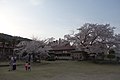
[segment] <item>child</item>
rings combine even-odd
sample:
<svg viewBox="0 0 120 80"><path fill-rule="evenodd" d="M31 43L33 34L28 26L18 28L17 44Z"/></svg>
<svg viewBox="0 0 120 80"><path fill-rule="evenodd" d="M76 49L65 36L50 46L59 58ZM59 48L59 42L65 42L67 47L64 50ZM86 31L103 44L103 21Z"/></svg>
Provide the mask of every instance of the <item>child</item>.
<svg viewBox="0 0 120 80"><path fill-rule="evenodd" d="M27 72L28 68L28 62L26 62L25 65L25 69Z"/></svg>
<svg viewBox="0 0 120 80"><path fill-rule="evenodd" d="M29 61L28 66L28 70L31 71L31 66Z"/></svg>

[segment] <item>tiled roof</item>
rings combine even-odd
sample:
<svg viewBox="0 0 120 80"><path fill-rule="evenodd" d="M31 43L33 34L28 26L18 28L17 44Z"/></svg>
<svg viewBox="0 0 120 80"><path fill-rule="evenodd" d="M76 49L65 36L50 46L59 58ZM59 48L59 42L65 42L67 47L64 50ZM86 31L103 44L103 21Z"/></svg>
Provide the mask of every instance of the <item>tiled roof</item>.
<svg viewBox="0 0 120 80"><path fill-rule="evenodd" d="M52 52L54 50L55 51L68 50L74 50L76 49L72 46L55 46L53 47L52 48Z"/></svg>

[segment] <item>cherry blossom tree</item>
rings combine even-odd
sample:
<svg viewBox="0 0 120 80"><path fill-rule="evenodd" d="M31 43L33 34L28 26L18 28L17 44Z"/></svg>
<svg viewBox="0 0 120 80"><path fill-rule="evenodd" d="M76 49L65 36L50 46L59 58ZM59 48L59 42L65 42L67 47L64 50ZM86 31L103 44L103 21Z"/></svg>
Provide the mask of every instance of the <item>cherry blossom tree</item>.
<svg viewBox="0 0 120 80"><path fill-rule="evenodd" d="M32 41L24 41L20 42L17 46L16 44L16 48L14 50L20 54L20 55L27 56L29 57L28 59L30 62L30 56L31 54L33 57L33 61L36 61L35 56L39 57L39 61L41 58L41 57L46 56L48 56L48 50L52 49L51 48L51 47L46 45L43 40L39 41L41 40L37 41L39 40L34 40Z"/></svg>
<svg viewBox="0 0 120 80"><path fill-rule="evenodd" d="M120 59L120 34L116 34L115 37L115 45L113 47L114 51L115 50L117 61L119 61Z"/></svg>
<svg viewBox="0 0 120 80"><path fill-rule="evenodd" d="M104 24L106 25L102 24L95 24L85 23L85 24L78 29L77 28L78 32L78 33L70 35L68 34L69 35L65 35L65 38L69 41L73 43L73 45L74 45L76 46L78 50L85 51L89 53L100 53L102 52L107 53L111 46L113 46L114 36L114 30L115 28L110 26L110 24Z"/></svg>

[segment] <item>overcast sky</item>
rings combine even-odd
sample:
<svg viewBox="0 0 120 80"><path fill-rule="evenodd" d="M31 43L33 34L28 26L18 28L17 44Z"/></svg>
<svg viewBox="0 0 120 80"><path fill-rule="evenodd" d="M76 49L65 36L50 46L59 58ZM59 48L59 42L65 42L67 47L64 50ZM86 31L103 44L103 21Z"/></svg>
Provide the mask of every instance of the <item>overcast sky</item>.
<svg viewBox="0 0 120 80"><path fill-rule="evenodd" d="M111 25L116 27L116 33L119 33L120 31L120 0L0 0L0 33L4 33L9 34L15 36L20 36L28 38L30 38L34 36L36 37L43 38L53 37L57 38L61 37L62 39L64 35L70 33L71 30L75 30L81 26L85 23L99 23L101 24L110 23Z"/></svg>

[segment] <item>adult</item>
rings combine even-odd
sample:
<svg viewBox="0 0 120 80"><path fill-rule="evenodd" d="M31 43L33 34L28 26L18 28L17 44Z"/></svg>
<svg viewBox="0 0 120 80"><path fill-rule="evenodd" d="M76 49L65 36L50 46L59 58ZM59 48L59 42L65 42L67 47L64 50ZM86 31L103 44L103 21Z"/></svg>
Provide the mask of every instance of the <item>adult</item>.
<svg viewBox="0 0 120 80"><path fill-rule="evenodd" d="M13 64L14 60L13 56L11 57L10 58L9 67L10 65L9 71L12 71L13 69Z"/></svg>

